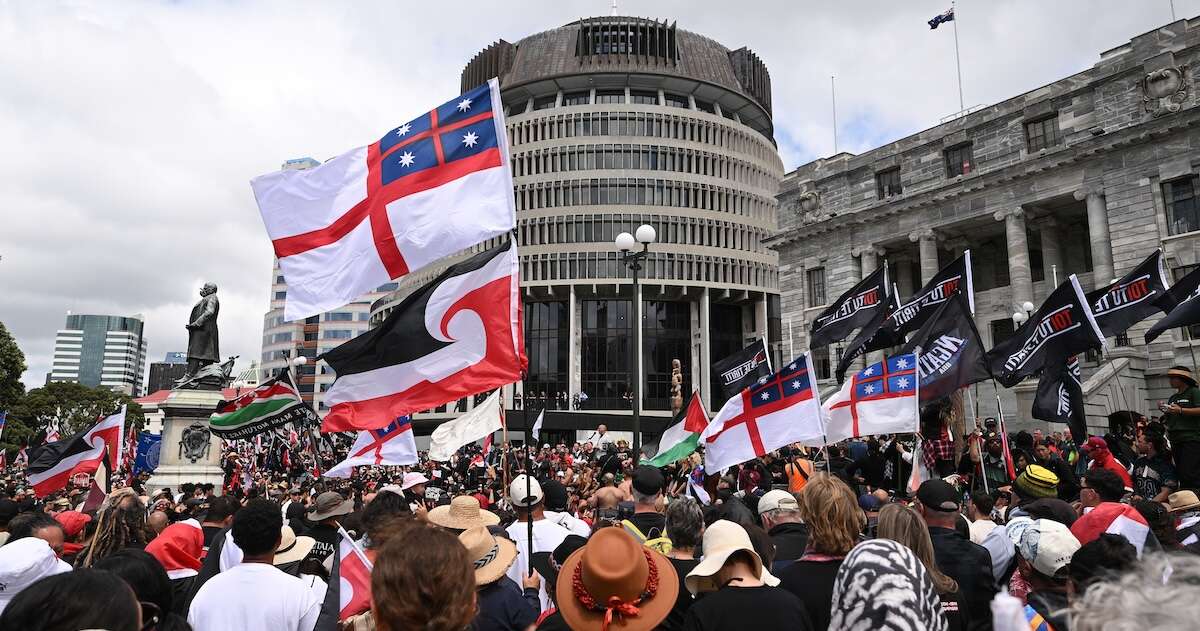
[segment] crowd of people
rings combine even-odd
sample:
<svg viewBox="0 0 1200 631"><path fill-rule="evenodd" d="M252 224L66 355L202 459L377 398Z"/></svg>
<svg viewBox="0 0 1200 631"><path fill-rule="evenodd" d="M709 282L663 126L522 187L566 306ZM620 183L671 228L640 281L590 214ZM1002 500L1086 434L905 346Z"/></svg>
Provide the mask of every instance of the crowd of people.
<svg viewBox="0 0 1200 631"><path fill-rule="evenodd" d="M1159 418L1130 417L1077 446L1067 432L1003 434L988 421L954 443L950 408L933 407L923 417L921 436L876 436L818 450L791 445L720 473L704 473L702 451L661 469L636 462L628 445L600 427L588 440L569 444L466 446L445 463L426 459L407 467L364 467L348 480L323 478L318 472L342 453L291 454L227 444L225 482L156 489L144 475L101 496L76 487L35 498L18 470L6 469L0 491L0 629L217 630L524 630L946 629L955 630L1192 628L1200 589L1200 502L1188 457L1177 457L1197 422L1180 418L1186 402L1170 401ZM353 596L337 575L342 533L359 544L370 564L370 598L349 618L338 615ZM1196 389L1189 376L1180 379L1182 394Z"/></svg>

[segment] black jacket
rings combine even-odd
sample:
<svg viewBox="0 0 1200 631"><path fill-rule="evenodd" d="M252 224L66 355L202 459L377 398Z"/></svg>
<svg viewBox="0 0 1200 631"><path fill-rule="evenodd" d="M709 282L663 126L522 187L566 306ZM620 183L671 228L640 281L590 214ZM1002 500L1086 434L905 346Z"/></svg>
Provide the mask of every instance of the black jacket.
<svg viewBox="0 0 1200 631"><path fill-rule="evenodd" d="M807 525L802 523L782 523L772 527L768 534L775 547L775 561L793 561L798 559L803 555L809 536L809 529Z"/></svg>
<svg viewBox="0 0 1200 631"><path fill-rule="evenodd" d="M967 627L973 631L986 631L992 629L991 602L998 590L993 577L991 556L987 549L973 543L955 530L937 527L929 527L930 533L938 568L957 582L971 617Z"/></svg>
<svg viewBox="0 0 1200 631"><path fill-rule="evenodd" d="M1058 498L1068 502L1077 499L1080 490L1078 479L1072 467L1068 464L1059 456L1051 454L1045 463L1038 463L1055 473L1059 480L1058 489Z"/></svg>

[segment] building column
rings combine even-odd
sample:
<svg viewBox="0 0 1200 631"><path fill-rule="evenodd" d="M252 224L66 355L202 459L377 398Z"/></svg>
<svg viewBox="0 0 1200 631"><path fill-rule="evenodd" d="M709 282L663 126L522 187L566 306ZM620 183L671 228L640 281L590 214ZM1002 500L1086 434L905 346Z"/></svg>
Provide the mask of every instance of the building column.
<svg viewBox="0 0 1200 631"><path fill-rule="evenodd" d="M570 285L568 299L568 333L569 337L568 354L568 400L573 402L575 397L581 390L581 373L580 332L579 303L574 284Z"/></svg>
<svg viewBox="0 0 1200 631"><path fill-rule="evenodd" d="M1091 249L1093 266L1093 287L1100 287L1109 283L1114 277L1114 270L1110 232L1107 214L1107 208L1102 186L1097 185L1078 190L1073 194L1076 200L1085 201L1089 228L1089 240Z"/></svg>
<svg viewBox="0 0 1200 631"><path fill-rule="evenodd" d="M937 234L931 229L925 229L909 233L909 241L918 243L920 255L921 279L922 286L930 281L940 268L938 259L937 242Z"/></svg>
<svg viewBox="0 0 1200 631"><path fill-rule="evenodd" d="M896 276L895 281L902 300L912 296L915 291L911 268L911 262L906 259L898 259L895 261L896 267Z"/></svg>
<svg viewBox="0 0 1200 631"><path fill-rule="evenodd" d="M1026 229L1023 209L1019 208L997 211L994 215L994 220L1005 222L1005 228L1012 301L1015 311L1020 311L1023 302L1032 302L1033 298L1029 255L1026 234Z"/></svg>
<svg viewBox="0 0 1200 631"><path fill-rule="evenodd" d="M869 245L861 248L856 248L852 251L852 255L860 258L860 280L865 278L878 269L879 263L878 257L885 252L873 245Z"/></svg>
<svg viewBox="0 0 1200 631"><path fill-rule="evenodd" d="M1040 244L1042 253L1044 273L1044 278L1048 285L1047 294L1056 286L1055 279L1055 269L1059 280L1065 278L1068 274L1064 268L1062 251L1057 221L1053 216L1043 217L1039 224Z"/></svg>
<svg viewBox="0 0 1200 631"><path fill-rule="evenodd" d="M701 333L700 351L701 357L699 380L700 390L706 410L711 410L711 376L710 313L710 298L708 289L704 288L701 293L700 304L699 322Z"/></svg>

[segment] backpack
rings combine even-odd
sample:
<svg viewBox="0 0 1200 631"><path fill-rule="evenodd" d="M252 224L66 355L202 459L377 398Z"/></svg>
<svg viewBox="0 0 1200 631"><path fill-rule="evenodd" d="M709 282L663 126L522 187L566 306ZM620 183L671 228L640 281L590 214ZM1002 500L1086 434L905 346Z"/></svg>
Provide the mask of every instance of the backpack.
<svg viewBox="0 0 1200 631"><path fill-rule="evenodd" d="M665 556L671 553L673 546L672 542L665 536L660 536L648 539L646 535L639 530L630 520L626 519L621 522L623 528L641 544L654 550Z"/></svg>

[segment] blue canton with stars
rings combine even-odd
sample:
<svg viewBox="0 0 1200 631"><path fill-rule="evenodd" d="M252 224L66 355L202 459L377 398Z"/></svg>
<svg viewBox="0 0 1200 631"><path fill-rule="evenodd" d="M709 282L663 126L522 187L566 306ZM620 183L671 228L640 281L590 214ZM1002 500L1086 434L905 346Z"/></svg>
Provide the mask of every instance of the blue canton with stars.
<svg viewBox="0 0 1200 631"><path fill-rule="evenodd" d="M872 364L855 375L854 380L855 398L860 401L912 393L916 387L916 356L911 354L888 357L885 361Z"/></svg>
<svg viewBox="0 0 1200 631"><path fill-rule="evenodd" d="M369 430L376 440L388 439L408 429L411 422L410 416L400 416L384 428Z"/></svg>
<svg viewBox="0 0 1200 631"><path fill-rule="evenodd" d="M763 378L756 384L749 388L751 407L756 408L812 393L812 385L808 371L805 357L801 356L775 373Z"/></svg>
<svg viewBox="0 0 1200 631"><path fill-rule="evenodd" d="M484 84L438 107L432 112L426 113L388 132L379 140L382 184L386 185L408 175L450 164L499 146L490 88ZM462 122L482 114L488 115L483 119L464 125ZM435 137L441 148L441 161L439 159ZM436 129L433 121L436 113ZM451 126L456 128L442 131Z"/></svg>

